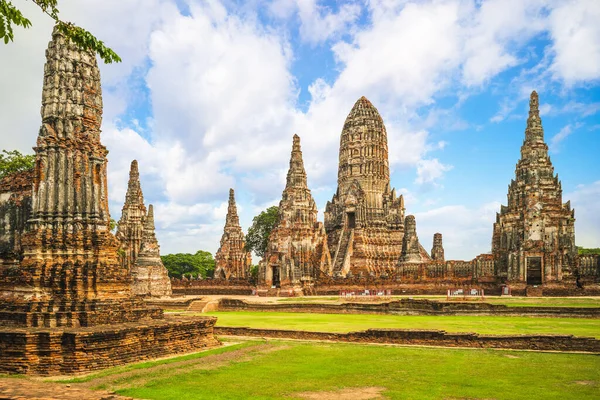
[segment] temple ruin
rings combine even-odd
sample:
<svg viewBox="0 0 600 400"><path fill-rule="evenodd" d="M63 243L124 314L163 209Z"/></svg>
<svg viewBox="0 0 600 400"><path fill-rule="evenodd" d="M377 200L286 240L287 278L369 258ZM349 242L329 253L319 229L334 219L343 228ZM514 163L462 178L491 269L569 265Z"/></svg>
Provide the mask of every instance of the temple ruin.
<svg viewBox="0 0 600 400"><path fill-rule="evenodd" d="M576 266L577 256L574 227L575 217L569 201L563 204L561 183L555 174L548 152L548 147L544 140L544 133L540 116L538 95L534 90L530 97L530 107L520 159L517 164L515 173L516 177L510 184L508 190L508 206L502 206L494 224L492 246L495 262L496 276L508 282L521 282L530 285L539 285L571 279Z"/></svg>
<svg viewBox="0 0 600 400"><path fill-rule="evenodd" d="M160 255L160 248L155 233L153 205L149 204L148 213L144 219L143 228L143 234L140 249L134 264L131 270L133 281L133 285L132 289L134 294L139 295L158 297L163 296L169 296L172 294L171 285L167 270L162 262Z"/></svg>
<svg viewBox="0 0 600 400"><path fill-rule="evenodd" d="M134 160L131 164L127 193L121 216L117 226L116 236L120 244L119 252L122 266L130 271L133 279L132 285L134 294L146 296L171 296L171 286L167 271L161 260L158 242L155 233L153 210L151 204L147 214L139 177L138 161Z"/></svg>
<svg viewBox="0 0 600 400"><path fill-rule="evenodd" d="M339 276L389 273L395 269L401 254L404 231L404 201L402 195L397 196L395 190L390 188L390 177L388 155L387 133L381 116L372 103L363 96L354 105L344 124L340 140L338 179L338 189L331 201L327 203L324 215L329 248L333 262L333 275Z"/></svg>
<svg viewBox="0 0 600 400"><path fill-rule="evenodd" d="M215 278L227 280L232 279L243 279L247 278L252 261L251 254L245 248L245 237L240 224L235 201L234 189L230 189L229 193L228 208L224 230L220 243L220 246L215 256Z"/></svg>
<svg viewBox="0 0 600 400"><path fill-rule="evenodd" d="M325 229L322 223L317 221L317 207L307 183L307 177L303 162L299 135L294 135L289 167L286 180L286 184L279 206L278 220L270 235L266 253L259 266L259 285L276 288L285 287L290 287L297 292L307 291L321 275L331 275L332 266Z"/></svg>
<svg viewBox="0 0 600 400"><path fill-rule="evenodd" d="M510 284L518 293L527 294L531 287L542 286L567 295L583 282L599 293L600 256L577 256L574 234L574 214L569 202L563 204L560 182L554 172L543 137L537 94L533 91L530 102L530 111L516 176L509 187L508 206L502 206L493 229L492 251L469 260L446 260L441 233L434 233L431 254L420 243L417 233L417 221L413 215L405 216L404 199L391 189L388 161L387 133L382 118L370 101L363 96L355 103L344 124L340 139L338 185L336 193L326 206L323 226L317 220L317 208L308 186L298 136L294 134L292 151L286 184L279 207L278 221L270 236L265 257L259 262L258 293L262 295L285 295L317 293L330 294L344 288L371 285L395 287L403 293L414 290L418 293L444 293L445 289L474 285L499 293L502 284ZM218 254L219 275L227 277L228 254L235 254L234 259L242 259L242 236L232 191L225 231ZM178 289L191 294L193 285L187 284ZM238 287L239 291L251 289Z"/></svg>
<svg viewBox="0 0 600 400"><path fill-rule="evenodd" d="M6 177L0 184L0 310L0 372L48 374L58 374L82 372L149 358L167 355L218 344L213 335L214 318L165 318L161 309L149 307L132 292L130 271L118 261L118 242L109 229L110 218L108 206L106 149L100 141L102 106L100 75L95 55L72 44L55 28L46 53L41 113L42 121L35 150L35 170Z"/></svg>

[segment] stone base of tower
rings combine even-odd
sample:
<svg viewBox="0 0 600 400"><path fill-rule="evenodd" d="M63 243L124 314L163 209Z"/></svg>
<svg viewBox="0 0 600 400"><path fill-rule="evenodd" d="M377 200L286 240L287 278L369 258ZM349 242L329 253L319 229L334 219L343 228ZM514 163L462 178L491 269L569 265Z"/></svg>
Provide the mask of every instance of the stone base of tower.
<svg viewBox="0 0 600 400"><path fill-rule="evenodd" d="M33 328L50 328L59 327L72 328L133 322L145 319L163 319L163 309L149 307L139 298L128 298L130 299L77 301L67 300L31 301L18 299L8 300L3 300L0 306L0 327Z"/></svg>
<svg viewBox="0 0 600 400"><path fill-rule="evenodd" d="M382 228L369 227L344 230L331 231L328 236L329 248L332 254L333 266L333 276L347 276L349 272L352 276L365 275L372 275L379 276L383 274L389 274L395 271L402 249L403 232L399 230L393 230Z"/></svg>
<svg viewBox="0 0 600 400"><path fill-rule="evenodd" d="M22 329L6 327L0 328L0 373L12 373L42 375L56 375L85 373L119 365L172 355L192 352L200 349L219 345L213 334L213 329L216 322L216 317L201 317L185 318L168 317L163 319L155 320L149 319L136 322L113 325L103 325L85 328L30 328Z"/></svg>

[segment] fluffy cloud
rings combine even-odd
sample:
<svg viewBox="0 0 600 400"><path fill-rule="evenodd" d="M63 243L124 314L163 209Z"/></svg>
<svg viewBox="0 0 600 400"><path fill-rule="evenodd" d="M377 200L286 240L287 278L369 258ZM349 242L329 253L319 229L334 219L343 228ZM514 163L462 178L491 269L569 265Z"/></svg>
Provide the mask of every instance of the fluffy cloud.
<svg viewBox="0 0 600 400"><path fill-rule="evenodd" d="M565 126L558 132L558 133L551 138L550 143L550 148L552 152L557 152L559 143L566 139L569 136L573 133L573 129L571 125L570 124Z"/></svg>
<svg viewBox="0 0 600 400"><path fill-rule="evenodd" d="M452 169L452 166L442 164L438 159L434 158L435 159L428 159L420 160L417 165L417 177L415 183L422 185L424 184L435 185L437 180L442 177L443 173Z"/></svg>
<svg viewBox="0 0 600 400"><path fill-rule="evenodd" d="M452 205L444 206L420 213L415 213L417 225L417 234L422 245L427 249L431 249L433 234L437 232L442 233L446 259L470 260L479 254L490 252L495 213L500 210L500 202L492 202L476 208L470 208L460 205Z"/></svg>
<svg viewBox="0 0 600 400"><path fill-rule="evenodd" d="M268 3L270 14L295 22L284 28L274 28L255 16L239 13L228 2L210 1L133 0L125 2L114 0L63 0L63 16L85 26L124 57L122 65L101 65L105 108L103 140L109 149L110 202L114 213L122 207L130 161L138 158L147 202L155 202L158 233L164 251L216 250L223 223L223 204L229 186L248 196L238 198L240 208L252 213L277 201L282 191L293 133L300 134L309 184L321 206L335 190L339 135L347 114L358 97L365 95L379 108L388 129L390 166L414 172L416 186L438 185L451 167L441 151L444 146L432 144L430 131L444 124L441 119L431 122L441 96L464 96L485 86L500 73L533 60L522 51L539 35L548 31L552 39L545 59L534 68L570 85L597 79L599 60L596 2L583 0L569 2L500 0L370 1L366 7L358 1L330 8L318 0L279 0ZM18 31L18 45L2 48L0 84L12 96L0 96L0 131L12 133L2 137L2 147L26 149L34 143L40 119L31 117L39 108L43 56L52 25L41 14L30 31ZM449 206L418 215L419 231L436 223L440 231L457 232L453 224L465 221L465 232L446 238L447 249L458 246L454 257L468 258L488 248L490 238L478 216L493 216L486 207L473 211L460 206ZM315 79L308 87L301 87L293 73L295 53L288 35L297 29L306 44L329 46L336 63L335 73ZM518 103L512 97L493 121L505 119ZM306 90L310 97L305 109L298 104L299 95ZM22 8L40 14L28 1ZM574 107L590 109L589 105L573 102ZM486 239L467 241L468 234ZM241 217L246 225L253 215ZM526 88L519 83L519 97Z"/></svg>
<svg viewBox="0 0 600 400"><path fill-rule="evenodd" d="M564 80L567 85L572 85L577 83L596 80L600 78L600 23L600 3L595 0L572 0L558 3L557 7L552 10L549 18L551 35L553 39L552 50L554 54L554 59L550 69L555 78Z"/></svg>
<svg viewBox="0 0 600 400"><path fill-rule="evenodd" d="M592 183L584 185L578 185L573 192L564 194L563 201L570 200L571 206L575 209L576 225L575 223L576 235L576 244L583 247L594 248L600 247L600 203L598 200L600 197L600 181L596 181Z"/></svg>

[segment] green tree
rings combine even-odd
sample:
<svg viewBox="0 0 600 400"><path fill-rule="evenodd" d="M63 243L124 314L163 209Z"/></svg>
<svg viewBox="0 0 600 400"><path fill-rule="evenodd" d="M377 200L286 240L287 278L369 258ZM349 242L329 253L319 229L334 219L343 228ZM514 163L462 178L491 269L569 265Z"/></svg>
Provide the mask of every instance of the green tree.
<svg viewBox="0 0 600 400"><path fill-rule="evenodd" d="M11 151L3 150L0 154L0 178L5 176L16 172L20 172L34 168L35 159L35 155L22 155L19 151L15 150Z"/></svg>
<svg viewBox="0 0 600 400"><path fill-rule="evenodd" d="M252 251L259 257L263 258L267 248L269 236L277 221L279 208L277 206L273 206L254 217L252 225L249 229L246 238L246 251Z"/></svg>
<svg viewBox="0 0 600 400"><path fill-rule="evenodd" d="M577 246L578 254L581 255L600 255L600 248L585 248Z"/></svg>
<svg viewBox="0 0 600 400"><path fill-rule="evenodd" d="M62 33L82 50L91 50L98 54L105 63L120 62L121 58L111 49L105 46L103 42L86 30L69 22L64 21L59 18L58 0L32 0L42 11L55 21L58 30ZM23 15L21 11L14 6L10 0L0 0L0 38L6 44L14 39L13 25L28 28L32 26L31 21Z"/></svg>
<svg viewBox="0 0 600 400"><path fill-rule="evenodd" d="M257 265L251 265L250 269L249 270L250 278L250 282L254 284L255 284L258 282L258 278L259 266Z"/></svg>
<svg viewBox="0 0 600 400"><path fill-rule="evenodd" d="M215 265L215 261L212 254L210 252L199 250L195 254L183 253L170 254L161 256L162 261L169 272L169 275L176 278L180 278L184 275L192 275L194 278L199 276L205 278L214 274Z"/></svg>
<svg viewBox="0 0 600 400"><path fill-rule="evenodd" d="M118 223L112 218L110 218L109 225L109 230L114 233L115 229L116 230Z"/></svg>

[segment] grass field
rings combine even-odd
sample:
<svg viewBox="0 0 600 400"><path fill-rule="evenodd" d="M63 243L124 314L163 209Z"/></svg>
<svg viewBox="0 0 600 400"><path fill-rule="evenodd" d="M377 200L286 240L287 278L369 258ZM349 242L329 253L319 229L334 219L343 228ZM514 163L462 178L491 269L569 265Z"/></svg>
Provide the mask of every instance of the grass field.
<svg viewBox="0 0 600 400"><path fill-rule="evenodd" d="M543 306L556 307L576 307L595 308L600 307L600 297L503 297L495 296L486 298L480 302L502 305L513 307ZM324 296L314 297L310 297L282 298L277 300L278 302L289 303L297 302L302 303L338 303L342 301L338 296ZM439 301L446 301L446 296L393 296L391 300L398 300L403 298L424 299ZM342 299L347 302L357 301L350 299Z"/></svg>
<svg viewBox="0 0 600 400"><path fill-rule="evenodd" d="M332 332L346 332L364 330L371 328L428 329L444 330L450 332L473 332L484 334L569 334L577 336L587 336L600 338L600 319L559 318L517 317L463 316L406 316L384 315L346 314L283 313L271 312L214 312L201 315L210 315L218 317L217 326L231 327L232 326L258 328L283 329Z"/></svg>
<svg viewBox="0 0 600 400"><path fill-rule="evenodd" d="M191 356L112 369L86 378L71 380L71 386L113 390L122 395L148 399L259 399L298 398L321 399L344 398L443 399L597 399L600 388L600 357L591 355L482 350L414 348L373 345L309 343L278 341L261 342L253 341Z"/></svg>

